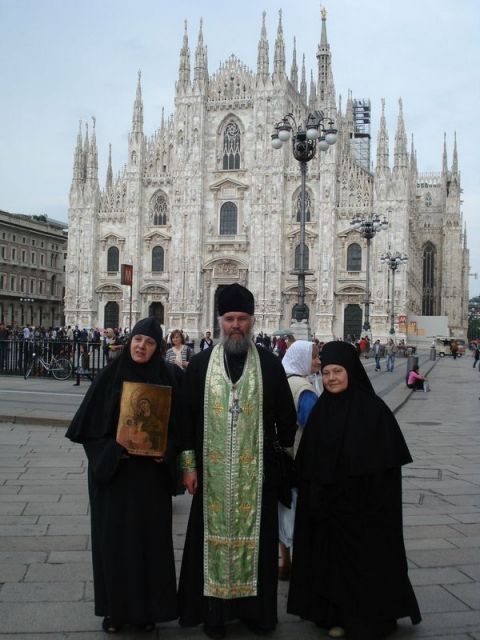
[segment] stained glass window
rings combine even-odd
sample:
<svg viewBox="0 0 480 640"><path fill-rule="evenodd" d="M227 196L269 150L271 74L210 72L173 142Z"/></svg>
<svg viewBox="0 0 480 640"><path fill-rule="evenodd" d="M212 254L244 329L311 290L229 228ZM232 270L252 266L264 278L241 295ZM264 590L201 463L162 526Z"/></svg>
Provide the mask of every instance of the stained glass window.
<svg viewBox="0 0 480 640"><path fill-rule="evenodd" d="M240 168L240 130L238 126L235 122L232 121L227 124L224 131L223 150L223 170L234 170Z"/></svg>
<svg viewBox="0 0 480 640"><path fill-rule="evenodd" d="M226 202L221 206L220 213L220 235L235 235L237 232L237 223L238 213L237 206L232 202Z"/></svg>
<svg viewBox="0 0 480 640"><path fill-rule="evenodd" d="M347 271L361 271L362 261L362 252L361 247L356 243L352 243L354 244L350 244L347 250Z"/></svg>
<svg viewBox="0 0 480 640"><path fill-rule="evenodd" d="M107 272L119 272L119 251L117 247L113 246L108 249L107 260Z"/></svg>
<svg viewBox="0 0 480 640"><path fill-rule="evenodd" d="M155 246L152 251L152 272L164 272L164 251L163 247L159 246Z"/></svg>
<svg viewBox="0 0 480 640"><path fill-rule="evenodd" d="M158 226L166 225L167 221L168 205L166 197L163 193L157 192L152 198L151 202L151 206L152 216L153 225Z"/></svg>

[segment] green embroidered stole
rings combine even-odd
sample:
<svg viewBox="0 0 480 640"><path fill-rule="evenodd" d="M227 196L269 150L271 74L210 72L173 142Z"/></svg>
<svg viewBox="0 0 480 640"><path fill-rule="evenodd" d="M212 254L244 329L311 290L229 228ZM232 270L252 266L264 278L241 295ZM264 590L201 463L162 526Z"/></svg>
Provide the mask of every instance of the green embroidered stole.
<svg viewBox="0 0 480 640"><path fill-rule="evenodd" d="M204 595L226 599L257 595L258 560L263 474L263 388L259 354L254 346L249 349L242 375L236 383L232 384L225 370L223 345L219 344L213 348L207 371L204 404L203 484L204 524Z"/></svg>

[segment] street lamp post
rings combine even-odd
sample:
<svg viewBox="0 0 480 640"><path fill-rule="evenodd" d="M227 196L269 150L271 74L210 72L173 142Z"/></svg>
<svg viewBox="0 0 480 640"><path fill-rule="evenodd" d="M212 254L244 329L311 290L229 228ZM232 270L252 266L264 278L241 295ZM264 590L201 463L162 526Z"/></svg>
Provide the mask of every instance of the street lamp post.
<svg viewBox="0 0 480 640"><path fill-rule="evenodd" d="M365 318L363 326L364 331L370 331L370 304L371 300L370 283L370 245L371 241L379 231L384 230L388 227L388 222L384 216L382 220L379 215L373 213L364 218L358 217L354 218L351 222L350 227L359 231L360 235L366 239L367 248L366 263L366 285L365 308Z"/></svg>
<svg viewBox="0 0 480 640"><path fill-rule="evenodd" d="M380 259L383 264L386 264L391 271L392 275L391 297L390 316L390 335L395 335L395 314L394 309L395 301L394 303L395 293L395 275L396 271L400 265L406 263L408 260L408 256L397 252L394 254L388 252L383 254Z"/></svg>
<svg viewBox="0 0 480 640"><path fill-rule="evenodd" d="M336 142L338 132L332 120L326 117L322 111L314 111L313 113L309 113L304 123L297 124L294 117L291 113L285 115L282 120L275 124L272 136L272 145L273 149L280 149L291 137L293 157L300 163L301 181L300 210L300 245L298 269L290 272L298 276L298 302L295 309L295 318L298 323L307 319L307 311L305 303L305 276L310 273L305 268L305 227L306 183L307 163L314 158L318 147L321 151L325 151Z"/></svg>

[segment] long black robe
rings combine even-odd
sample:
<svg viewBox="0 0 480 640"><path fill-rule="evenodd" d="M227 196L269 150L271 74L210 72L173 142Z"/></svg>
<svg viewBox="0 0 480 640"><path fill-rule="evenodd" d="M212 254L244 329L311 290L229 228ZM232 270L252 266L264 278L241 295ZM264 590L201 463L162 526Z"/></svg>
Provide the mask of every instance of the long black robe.
<svg viewBox="0 0 480 640"><path fill-rule="evenodd" d="M264 477L261 513L257 596L225 600L203 596L204 583L203 572L203 497L202 490L204 407L205 381L211 350L204 351L193 358L187 370L184 385L184 410L181 450L195 450L199 482L197 491L193 498L187 531L179 585L179 603L180 625L191 626L206 622L211 625L218 625L228 620L239 618L245 619L267 630L275 627L277 620L278 540L278 492L279 474L273 451L273 441L276 428L280 444L285 447L293 446L296 427L296 412L287 379L279 359L263 348L258 348L263 381L264 405ZM234 382L239 376L243 362L238 362L238 358L229 357L229 366Z"/></svg>
<svg viewBox="0 0 480 640"><path fill-rule="evenodd" d="M88 459L88 481L91 512L92 552L96 616L109 616L116 625L127 623L140 625L171 620L177 618L176 582L172 535L172 514L171 497L175 482L175 423L178 410L178 388L173 367L165 364L158 356L147 371L133 362L126 351L98 374L86 395L66 434L72 441L82 443ZM119 413L122 384L124 380L162 384L174 387L166 461L159 464L149 457L139 456L124 456L125 449L115 441L115 436Z"/></svg>
<svg viewBox="0 0 480 640"><path fill-rule="evenodd" d="M420 621L420 612L408 575L402 528L402 503L401 466L412 460L395 417L382 400L376 396L356 356L353 365L340 354L332 360L348 369L349 389L339 394L323 393L311 413L303 434L296 460L299 488L294 535L293 562L287 610L327 628L337 625L344 627L350 640L373 640L383 637L399 618L410 616L414 624ZM335 353L346 348L337 346Z"/></svg>

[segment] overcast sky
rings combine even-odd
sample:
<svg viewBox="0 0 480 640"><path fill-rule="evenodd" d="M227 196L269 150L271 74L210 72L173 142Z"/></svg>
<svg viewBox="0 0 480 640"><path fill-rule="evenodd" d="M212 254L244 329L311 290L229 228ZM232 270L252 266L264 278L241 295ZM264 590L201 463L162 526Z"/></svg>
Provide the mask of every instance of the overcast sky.
<svg viewBox="0 0 480 640"><path fill-rule="evenodd" d="M45 214L58 220L67 220L68 200L78 122L96 116L100 182L104 185L109 146L111 142L114 174L126 163L127 142L138 71L142 69L145 133L152 134L160 123L162 105L167 116L174 109L174 91L185 20L187 18L192 59L201 16L210 74L232 53L255 71L262 12L266 11L271 64L279 12L281 8L289 72L294 35L297 40L298 61L306 53L307 73L316 66L315 56L321 30L320 3L315 0L243 0L237 3L220 0L17 0L0 0L0 91L0 209L16 213ZM413 132L419 171L441 171L444 130L447 135L448 162L451 166L454 131L456 131L463 191L463 214L466 222L472 273L479 273L479 279L470 278L470 295L480 295L480 163L478 149L480 137L480 37L480 2L473 0L332 0L325 4L328 14L327 31L333 57L333 69L336 91L345 99L349 89L355 98L370 98L372 105L373 158L382 97L386 99L386 114L392 154L399 96L403 99L404 117L409 140Z"/></svg>

